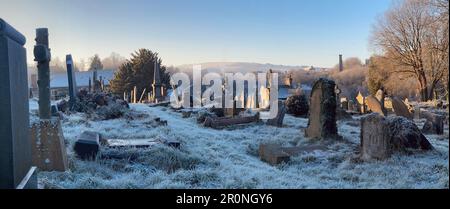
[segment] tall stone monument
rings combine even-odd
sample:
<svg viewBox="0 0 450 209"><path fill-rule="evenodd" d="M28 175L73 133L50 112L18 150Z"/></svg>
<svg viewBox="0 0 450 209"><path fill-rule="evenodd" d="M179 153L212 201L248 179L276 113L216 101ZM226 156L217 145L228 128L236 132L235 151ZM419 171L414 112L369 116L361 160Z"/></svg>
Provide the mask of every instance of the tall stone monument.
<svg viewBox="0 0 450 209"><path fill-rule="evenodd" d="M163 96L162 95L162 87L160 75L159 63L157 59L158 58L155 58L154 67L154 78L152 86L153 88L153 98L155 102L160 102L164 100Z"/></svg>
<svg viewBox="0 0 450 209"><path fill-rule="evenodd" d="M338 138L336 119L336 105L335 82L324 78L320 78L314 85L311 93L309 117L308 126L305 132L305 136L311 138L322 138L326 139L331 138Z"/></svg>
<svg viewBox="0 0 450 209"><path fill-rule="evenodd" d="M34 53L35 59L38 63L38 68L39 104L39 112L40 120L32 122L30 131L32 140L31 148L33 165L36 165L40 170L47 171L65 171L68 166L65 144L60 120L56 117L51 117L50 94L50 74L49 63L51 59L48 36L49 36L47 28L36 29L36 44L34 48Z"/></svg>
<svg viewBox="0 0 450 209"><path fill-rule="evenodd" d="M35 173L35 169L32 165L31 144L28 128L29 124L28 82L27 75L26 49L23 47L26 41L25 37L2 19L0 17L0 116L0 189L29 188L37 188L37 178Z"/></svg>
<svg viewBox="0 0 450 209"><path fill-rule="evenodd" d="M339 70L341 73L344 69L343 59L343 55L341 53L339 56Z"/></svg>
<svg viewBox="0 0 450 209"><path fill-rule="evenodd" d="M66 55L66 62L68 79L69 93L69 104L71 111L76 103L77 97L77 89L75 73L73 67L73 62L72 57L69 53L69 55Z"/></svg>

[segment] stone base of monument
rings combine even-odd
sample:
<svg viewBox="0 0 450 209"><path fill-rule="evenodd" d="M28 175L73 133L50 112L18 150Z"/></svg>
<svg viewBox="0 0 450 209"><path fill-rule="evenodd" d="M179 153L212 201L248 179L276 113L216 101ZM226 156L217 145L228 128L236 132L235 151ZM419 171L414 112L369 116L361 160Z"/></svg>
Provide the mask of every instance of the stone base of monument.
<svg viewBox="0 0 450 209"><path fill-rule="evenodd" d="M30 132L32 141L32 159L33 165L37 166L41 171L64 171L68 169L68 163L66 150L63 133L60 120L55 117L49 120L39 120L32 123Z"/></svg>
<svg viewBox="0 0 450 209"><path fill-rule="evenodd" d="M266 162L271 165L277 165L282 163L286 163L290 161L290 157L299 155L302 153L306 153L313 152L317 150L327 150L326 146L322 145L307 145L291 147L282 147L281 145L273 144L260 144L258 152L259 156L262 161Z"/></svg>

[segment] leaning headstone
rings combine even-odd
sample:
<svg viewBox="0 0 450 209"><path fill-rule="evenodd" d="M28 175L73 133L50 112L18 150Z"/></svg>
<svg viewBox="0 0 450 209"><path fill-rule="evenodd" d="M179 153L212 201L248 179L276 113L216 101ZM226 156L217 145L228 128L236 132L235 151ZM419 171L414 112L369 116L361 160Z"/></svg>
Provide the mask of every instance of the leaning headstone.
<svg viewBox="0 0 450 209"><path fill-rule="evenodd" d="M336 107L335 82L324 78L320 78L313 86L310 99L310 106L308 126L305 132L305 136L311 138L335 138L339 135L337 134L336 115Z"/></svg>
<svg viewBox="0 0 450 209"><path fill-rule="evenodd" d="M390 134L387 130L388 130L388 125L386 119L382 115L376 114L371 114L366 116L361 119L361 131L360 135L361 145L361 158L365 160L374 159L382 160L390 157L392 153L391 147Z"/></svg>
<svg viewBox="0 0 450 209"><path fill-rule="evenodd" d="M0 116L0 189L29 188L37 188L36 174L35 170L32 166L31 151L31 143L29 133L27 130L29 125L28 83L27 74L26 49L23 47L26 41L25 37L2 19L0 17Z"/></svg>
<svg viewBox="0 0 450 209"><path fill-rule="evenodd" d="M75 73L73 67L73 63L72 56L70 55L66 55L66 62L68 79L69 93L69 107L71 111L73 109L77 99L76 93L77 89Z"/></svg>
<svg viewBox="0 0 450 209"><path fill-rule="evenodd" d="M371 95L369 95L366 99L366 101L368 108L369 109L373 112L377 113L383 116L386 116L386 112L380 103L378 99Z"/></svg>
<svg viewBox="0 0 450 209"><path fill-rule="evenodd" d="M61 122L58 117L52 117L51 113L50 98L50 73L49 63L51 58L50 53L48 35L48 29L44 28L36 29L36 44L34 48L34 53L35 59L38 63L38 70L39 102L39 113L40 119L32 122L30 131L32 139L32 160L34 165L38 166L39 169L45 171L64 171L68 169L68 164L66 151L62 129Z"/></svg>
<svg viewBox="0 0 450 209"><path fill-rule="evenodd" d="M396 97L395 97L393 98L392 99L392 103L393 109L395 113L397 116L401 116L406 118L410 120L413 120L413 115L408 109L408 108L403 101Z"/></svg>
<svg viewBox="0 0 450 209"><path fill-rule="evenodd" d="M283 126L283 122L285 115L287 111L283 101L278 101L278 111L276 117L272 119L269 119L266 124L269 125L273 126L282 127Z"/></svg>
<svg viewBox="0 0 450 209"><path fill-rule="evenodd" d="M30 132L33 144L32 149L33 159L33 164L37 166L41 171L63 171L67 170L68 166L68 162L67 157L63 134L61 124L58 118L55 117L49 120L41 120L32 123Z"/></svg>

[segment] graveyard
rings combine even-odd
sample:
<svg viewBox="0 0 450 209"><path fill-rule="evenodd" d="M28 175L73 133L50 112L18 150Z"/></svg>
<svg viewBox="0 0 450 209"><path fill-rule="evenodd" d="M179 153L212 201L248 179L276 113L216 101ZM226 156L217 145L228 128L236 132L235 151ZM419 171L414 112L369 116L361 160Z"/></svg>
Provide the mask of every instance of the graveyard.
<svg viewBox="0 0 450 209"><path fill-rule="evenodd" d="M94 58L88 71L78 71L75 54L66 54L62 73L52 72L52 41L57 39L52 33L52 28L34 28L34 37L25 37L16 27L0 17L0 122L0 188L13 189L449 189L449 114L448 89L431 91L429 96L420 85L414 95L393 89L387 84L374 85L368 82L361 82L364 88L354 88L335 75L346 71L347 65L340 54L336 67L323 70L290 69L285 71L266 68L242 72L202 70L200 65L192 65L192 72L172 71L161 61L164 56L147 49L139 49L116 70L104 70L102 64L94 65ZM317 75L305 83L296 78L296 71ZM375 62L373 58L360 67L371 70ZM33 54L33 63L27 62L27 50ZM32 70L28 69L29 64L36 67Z"/></svg>

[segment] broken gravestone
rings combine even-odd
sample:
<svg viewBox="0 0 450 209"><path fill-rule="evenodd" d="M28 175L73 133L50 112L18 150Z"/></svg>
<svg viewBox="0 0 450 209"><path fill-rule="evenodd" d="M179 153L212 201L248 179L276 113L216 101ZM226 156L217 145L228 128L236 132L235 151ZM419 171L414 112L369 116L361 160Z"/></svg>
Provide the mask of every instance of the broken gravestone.
<svg viewBox="0 0 450 209"><path fill-rule="evenodd" d="M223 127L235 125L239 125L251 123L260 121L259 120L259 113L257 113L253 116L240 116L231 118L229 117L216 118L214 117L206 117L204 124L205 127L210 127L214 129L219 129Z"/></svg>
<svg viewBox="0 0 450 209"><path fill-rule="evenodd" d="M272 119L268 119L266 124L272 126L282 127L283 126L283 122L287 109L286 111L286 106L285 106L283 101L278 101L278 111L276 117Z"/></svg>
<svg viewBox="0 0 450 209"><path fill-rule="evenodd" d="M413 120L414 116L413 115L408 109L408 108L404 102L398 98L397 97L393 97L392 99L392 103L393 109L395 113L397 116L401 116L406 118L410 120Z"/></svg>
<svg viewBox="0 0 450 209"><path fill-rule="evenodd" d="M365 160L374 159L382 160L390 157L393 152L405 152L411 149L430 150L434 148L413 122L403 117L387 117L377 114L371 114L361 119L361 158Z"/></svg>
<svg viewBox="0 0 450 209"><path fill-rule="evenodd" d="M324 78L320 78L313 86L312 92L311 92L309 117L308 126L305 132L305 136L311 138L336 138L338 135L337 131L336 118L336 107L335 82Z"/></svg>
<svg viewBox="0 0 450 209"><path fill-rule="evenodd" d="M5 21L0 18L0 189L8 189L21 188L30 189L37 188L37 177L35 167L32 167L31 142L28 130L29 122L28 82L27 77L26 49L23 47L27 41L24 36Z"/></svg>
<svg viewBox="0 0 450 209"><path fill-rule="evenodd" d="M371 95L370 95L366 98L366 102L368 107L371 111L379 114L383 116L387 116L386 113L386 111L381 104L378 99Z"/></svg>

